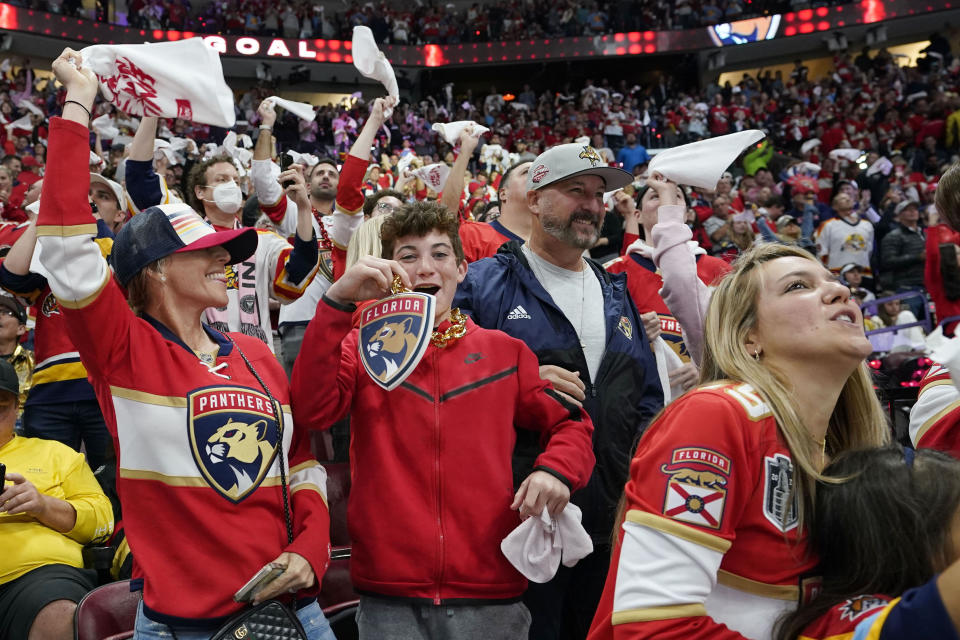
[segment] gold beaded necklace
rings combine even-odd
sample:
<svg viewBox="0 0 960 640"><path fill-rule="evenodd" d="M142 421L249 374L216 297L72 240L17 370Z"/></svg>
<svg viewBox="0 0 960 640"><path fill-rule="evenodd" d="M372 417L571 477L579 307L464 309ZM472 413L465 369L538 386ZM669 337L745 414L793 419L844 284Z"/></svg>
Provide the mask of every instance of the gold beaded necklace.
<svg viewBox="0 0 960 640"><path fill-rule="evenodd" d="M434 330L431 337L431 343L438 348L444 348L450 342L460 338L466 334L466 316L459 311L459 308L451 309L450 316L451 325L444 331ZM411 291L403 286L401 276L395 275L392 282L391 291L394 295Z"/></svg>

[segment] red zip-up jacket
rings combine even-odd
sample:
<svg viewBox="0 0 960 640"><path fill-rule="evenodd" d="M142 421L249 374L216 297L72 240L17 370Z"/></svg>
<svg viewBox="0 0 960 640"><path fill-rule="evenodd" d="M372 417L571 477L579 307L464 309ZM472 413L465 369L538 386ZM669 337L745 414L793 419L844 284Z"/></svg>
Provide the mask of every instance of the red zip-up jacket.
<svg viewBox="0 0 960 640"><path fill-rule="evenodd" d="M532 468L547 471L575 490L584 486L594 467L591 439L593 426L585 411L564 401L540 375L536 356L521 342L501 332L481 329L468 319L466 335L442 348L429 346L421 362L402 384L389 393L373 382L359 361L357 330L353 329L350 306L342 306L324 298L306 331L292 376L294 417L297 425L325 430L349 411L351 415L351 490L348 506L348 523L353 546L351 573L355 588L362 593L440 603L479 601L486 603L517 599L526 589L527 581L507 560L498 545L520 522L517 512L509 509L514 494L511 461L517 427L540 431L547 446Z"/></svg>

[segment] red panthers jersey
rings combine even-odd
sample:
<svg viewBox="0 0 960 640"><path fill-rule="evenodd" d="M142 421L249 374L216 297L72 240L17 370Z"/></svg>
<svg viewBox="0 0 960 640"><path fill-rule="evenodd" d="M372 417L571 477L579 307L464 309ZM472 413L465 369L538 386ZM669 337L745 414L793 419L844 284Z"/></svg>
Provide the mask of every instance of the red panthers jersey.
<svg viewBox="0 0 960 640"><path fill-rule="evenodd" d="M910 413L910 436L915 448L932 448L949 453L955 457L960 459L960 395L946 367L934 364L923 378L918 398Z"/></svg>
<svg viewBox="0 0 960 640"><path fill-rule="evenodd" d="M812 593L819 581L810 576L818 560L808 549L807 536L799 527L792 458L768 406L749 384L721 383L693 390L668 406L640 440L625 490L625 511L604 592L589 635L590 640L617 638L695 639L769 638L775 620Z"/></svg>

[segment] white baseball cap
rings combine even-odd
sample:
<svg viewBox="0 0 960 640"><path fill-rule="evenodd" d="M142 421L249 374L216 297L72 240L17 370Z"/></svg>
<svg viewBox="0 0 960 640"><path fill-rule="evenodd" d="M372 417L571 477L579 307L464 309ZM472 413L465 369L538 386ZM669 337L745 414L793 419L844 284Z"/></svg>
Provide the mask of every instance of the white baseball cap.
<svg viewBox="0 0 960 640"><path fill-rule="evenodd" d="M108 187L117 199L119 208L120 211L124 211L127 205L124 190L120 184L97 173L90 173L90 183L98 182Z"/></svg>
<svg viewBox="0 0 960 640"><path fill-rule="evenodd" d="M594 148L587 144L571 143L554 146L541 153L532 163L527 179L527 190L537 190L561 180L581 175L595 175L606 181L604 191L610 191L622 188L633 181L633 175L622 169L608 166Z"/></svg>

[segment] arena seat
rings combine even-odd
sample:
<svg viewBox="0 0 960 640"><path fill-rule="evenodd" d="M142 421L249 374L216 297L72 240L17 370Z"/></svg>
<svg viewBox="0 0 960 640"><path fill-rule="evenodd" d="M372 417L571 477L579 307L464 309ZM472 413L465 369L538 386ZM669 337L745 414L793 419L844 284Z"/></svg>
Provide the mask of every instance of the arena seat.
<svg viewBox="0 0 960 640"><path fill-rule="evenodd" d="M75 640L119 640L132 637L135 624L136 613L140 598L140 591L130 592L130 580L126 580L106 584L91 591L78 604L74 617L75 629Z"/></svg>
<svg viewBox="0 0 960 640"><path fill-rule="evenodd" d="M346 509L351 483L349 463L329 463L324 465L328 474L327 483L327 492L331 523L330 528L330 538L332 547L331 562L323 578L318 600L325 613L338 640L349 640L359 637L355 620L358 597L352 586L350 575L350 541L346 519Z"/></svg>

